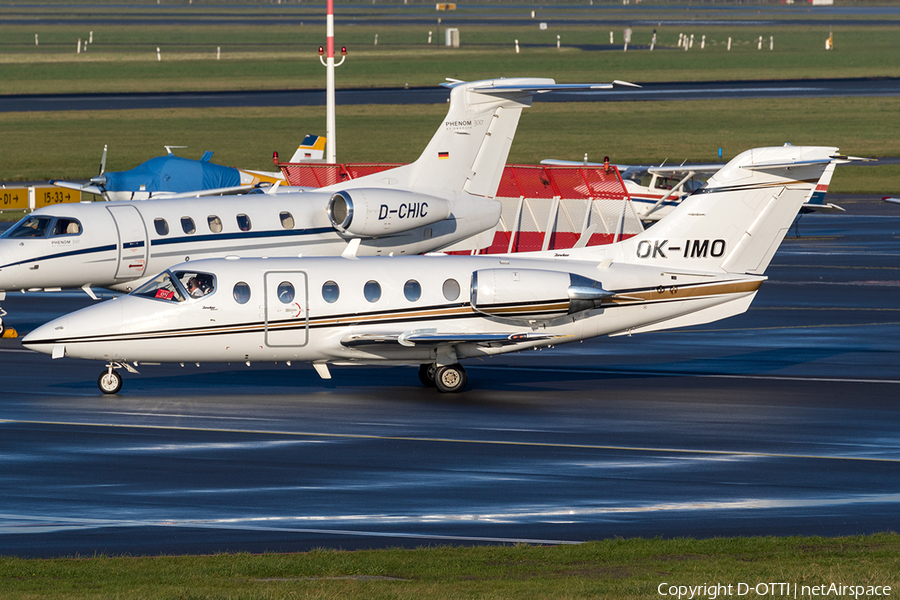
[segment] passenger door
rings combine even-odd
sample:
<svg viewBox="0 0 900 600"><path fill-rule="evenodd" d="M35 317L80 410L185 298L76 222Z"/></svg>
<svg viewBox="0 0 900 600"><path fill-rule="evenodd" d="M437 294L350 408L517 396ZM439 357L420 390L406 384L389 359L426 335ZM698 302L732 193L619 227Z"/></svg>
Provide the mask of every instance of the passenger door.
<svg viewBox="0 0 900 600"><path fill-rule="evenodd" d="M115 275L115 279L134 279L143 276L149 256L148 249L148 233L142 218L136 207L125 205L106 207L112 216L116 227L118 239L117 249L118 253L118 261Z"/></svg>
<svg viewBox="0 0 900 600"><path fill-rule="evenodd" d="M306 273L301 271L270 271L265 273L265 310L264 314L265 324L265 344L270 347L282 347L305 346L308 340L309 315L308 310L308 287Z"/></svg>

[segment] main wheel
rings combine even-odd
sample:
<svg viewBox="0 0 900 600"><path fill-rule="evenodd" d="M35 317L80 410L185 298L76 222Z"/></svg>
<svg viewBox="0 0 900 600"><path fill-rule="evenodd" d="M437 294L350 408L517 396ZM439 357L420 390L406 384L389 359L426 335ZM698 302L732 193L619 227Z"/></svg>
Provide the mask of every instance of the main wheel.
<svg viewBox="0 0 900 600"><path fill-rule="evenodd" d="M435 387L435 374L437 367L434 363L421 364L418 371L418 375L421 382L425 387Z"/></svg>
<svg viewBox="0 0 900 600"><path fill-rule="evenodd" d="M440 392L447 393L454 393L462 391L467 383L467 375L461 364L455 364L436 368L434 380L435 385Z"/></svg>
<svg viewBox="0 0 900 600"><path fill-rule="evenodd" d="M98 377L98 388L105 394L117 394L120 390L123 384L123 379L116 371L105 371Z"/></svg>

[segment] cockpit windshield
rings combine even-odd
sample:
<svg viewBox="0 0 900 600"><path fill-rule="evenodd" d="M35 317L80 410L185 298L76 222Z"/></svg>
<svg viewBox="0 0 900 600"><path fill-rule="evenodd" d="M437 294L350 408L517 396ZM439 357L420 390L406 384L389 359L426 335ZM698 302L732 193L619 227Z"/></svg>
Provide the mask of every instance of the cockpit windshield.
<svg viewBox="0 0 900 600"><path fill-rule="evenodd" d="M41 238L49 236L54 237L79 235L82 231L81 223L76 219L67 217L55 217L43 215L31 215L23 219L4 233L1 237L12 238Z"/></svg>
<svg viewBox="0 0 900 600"><path fill-rule="evenodd" d="M182 302L190 298L200 298L212 294L215 290L215 275L194 271L180 270L178 271L165 271L133 292L132 294L165 301Z"/></svg>
<svg viewBox="0 0 900 600"><path fill-rule="evenodd" d="M131 293L134 295L160 300L176 302L183 302L185 299L185 293L182 287L178 284L169 271L165 271L153 279Z"/></svg>
<svg viewBox="0 0 900 600"><path fill-rule="evenodd" d="M39 238L45 236L53 217L45 216L36 216L32 215L25 218L5 233L3 237L14 238Z"/></svg>

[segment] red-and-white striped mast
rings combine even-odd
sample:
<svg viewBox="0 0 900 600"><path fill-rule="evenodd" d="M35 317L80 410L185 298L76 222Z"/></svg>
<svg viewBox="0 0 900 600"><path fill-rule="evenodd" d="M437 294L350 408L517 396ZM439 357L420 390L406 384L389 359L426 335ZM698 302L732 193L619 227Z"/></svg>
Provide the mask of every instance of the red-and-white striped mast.
<svg viewBox="0 0 900 600"><path fill-rule="evenodd" d="M335 85L334 68L341 65L346 57L346 48L342 46L342 60L335 65L334 58L334 29L333 0L327 0L327 9L326 32L327 39L325 48L320 47L320 60L327 70L326 89L326 110L327 114L326 133L326 162L331 163L336 163L336 137L335 132L336 128L335 107ZM323 50L326 58L323 60Z"/></svg>

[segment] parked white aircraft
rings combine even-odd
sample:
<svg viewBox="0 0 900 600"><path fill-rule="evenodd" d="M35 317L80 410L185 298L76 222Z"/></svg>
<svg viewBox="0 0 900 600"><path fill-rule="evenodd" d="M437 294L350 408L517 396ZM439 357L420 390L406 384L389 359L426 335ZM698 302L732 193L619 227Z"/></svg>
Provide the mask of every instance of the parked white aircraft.
<svg viewBox="0 0 900 600"><path fill-rule="evenodd" d="M530 106L533 95L561 89L611 90L613 84L556 84L552 79L512 78L467 83L456 81L445 85L451 88L449 112L421 156L414 163L303 193L164 199L147 202L116 202L64 204L36 210L0 236L0 301L8 290L52 290L81 287L90 294L91 285L128 292L166 268L183 261L234 254L245 256L338 255L350 244L357 255L415 254L443 248L492 228L499 220L501 205L494 198L522 109ZM484 246L490 244L490 235L485 235Z"/></svg>
<svg viewBox="0 0 900 600"><path fill-rule="evenodd" d="M656 222L664 217L685 198L704 185L705 180L723 167L725 163L693 164L648 166L636 165L615 165L620 171L622 178L639 218L646 222ZM832 161L803 205L802 212L841 212L845 210L838 205L823 202L837 164L867 159L849 157L845 159ZM609 166L609 162L597 163L544 159L541 164L565 166Z"/></svg>
<svg viewBox="0 0 900 600"><path fill-rule="evenodd" d="M327 364L420 364L420 379L444 392L461 391L468 378L459 360L587 339L595 336L632 334L705 323L745 312L765 278L763 273L806 198L837 155L837 148L788 146L748 150L731 161L657 225L627 240L609 245L558 251L487 256L345 257L320 258L220 259L177 264L130 294L78 311L41 326L22 340L25 346L48 354L109 361L98 382L104 393L115 393L122 387L118 367L133 371L140 362L311 361L321 377L330 377Z"/></svg>

